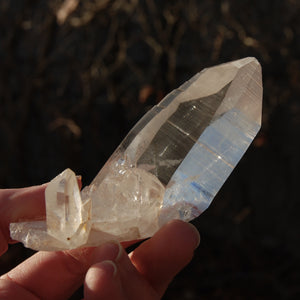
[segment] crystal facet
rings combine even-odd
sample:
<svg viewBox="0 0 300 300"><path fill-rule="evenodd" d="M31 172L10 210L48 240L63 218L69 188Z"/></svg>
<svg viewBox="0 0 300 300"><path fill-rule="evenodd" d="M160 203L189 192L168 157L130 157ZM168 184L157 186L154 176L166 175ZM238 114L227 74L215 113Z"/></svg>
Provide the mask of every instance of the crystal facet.
<svg viewBox="0 0 300 300"><path fill-rule="evenodd" d="M256 59L249 57L203 70L181 86L166 96L158 105L153 107L136 125L130 132L89 186L85 187L80 194L74 172L68 169L52 180L46 190L46 221L33 222L11 223L11 238L22 241L27 247L40 250L57 250L88 246L96 246L111 240L125 241L150 237L164 224L173 219L189 221L198 216L206 209L245 152L260 128L262 103L262 90L261 67Z"/></svg>

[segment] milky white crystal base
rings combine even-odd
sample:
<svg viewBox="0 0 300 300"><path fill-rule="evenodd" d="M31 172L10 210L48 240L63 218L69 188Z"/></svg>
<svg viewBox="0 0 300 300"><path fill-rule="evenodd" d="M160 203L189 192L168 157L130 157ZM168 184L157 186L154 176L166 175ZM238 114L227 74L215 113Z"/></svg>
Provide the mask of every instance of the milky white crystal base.
<svg viewBox="0 0 300 300"><path fill-rule="evenodd" d="M116 240L121 241L134 240L151 236L159 229L158 218L162 205L165 188L153 174L141 169L119 167L118 163L114 163L111 171L92 195L87 201L82 200L77 181L76 176L72 170L67 169L52 180L48 185L45 192L46 204L46 221L23 222L10 224L11 236L16 240L21 240L25 246L38 250L59 250L70 249L78 247L97 246L108 241ZM97 205L97 199L108 199L103 206ZM83 195L87 194L87 189L83 191ZM109 199L119 199L116 201L109 201ZM88 187L93 190L93 186ZM90 208L93 203L93 209Z"/></svg>
<svg viewBox="0 0 300 300"><path fill-rule="evenodd" d="M260 128L261 120L262 96L261 68L257 60L250 57L203 70L167 96L138 122L95 178L92 183L80 192L75 175L71 170L67 169L51 181L46 190L46 220L37 222L11 223L10 228L12 238L23 242L25 246L38 250L58 250L89 246L97 246L111 240L126 241L150 237L164 224L173 219L189 221L201 214L208 206L245 152Z"/></svg>

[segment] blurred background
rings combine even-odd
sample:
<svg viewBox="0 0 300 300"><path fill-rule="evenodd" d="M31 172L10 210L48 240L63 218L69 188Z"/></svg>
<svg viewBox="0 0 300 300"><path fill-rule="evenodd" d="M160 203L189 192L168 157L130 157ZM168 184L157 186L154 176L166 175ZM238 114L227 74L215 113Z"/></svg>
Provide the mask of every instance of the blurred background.
<svg viewBox="0 0 300 300"><path fill-rule="evenodd" d="M41 0L0 0L0 188L7 188L28 186L47 182L67 167L82 175L84 185L88 184L137 120L168 93L203 68L248 56L255 56L262 64L264 88L263 122L261 131L208 210L193 222L201 233L202 241L191 264L177 276L163 299L300 299L300 203L299 199L300 141L300 2L296 0L165 1L153 0ZM0 273L7 271L33 252L15 244L0 260ZM80 291L71 299L81 299Z"/></svg>

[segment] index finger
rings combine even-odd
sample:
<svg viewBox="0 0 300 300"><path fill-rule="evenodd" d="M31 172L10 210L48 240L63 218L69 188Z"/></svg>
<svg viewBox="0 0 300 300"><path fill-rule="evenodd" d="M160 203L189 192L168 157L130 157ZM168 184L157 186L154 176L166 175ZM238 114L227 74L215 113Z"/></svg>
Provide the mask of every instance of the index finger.
<svg viewBox="0 0 300 300"><path fill-rule="evenodd" d="M45 219L45 190L48 184L48 183L42 185L23 188L13 189L0 189L0 256L7 250L7 244L13 242L10 237L9 230L9 224L13 222L25 221L32 220L38 220ZM81 176L77 176L79 188L81 188Z"/></svg>
<svg viewBox="0 0 300 300"><path fill-rule="evenodd" d="M9 232L9 224L13 222L17 222L21 220L31 220L44 218L45 214L45 208L44 193L47 185L43 183L43 185L24 188L16 189L8 189L0 190L0 208L1 206L0 215L0 255L6 252L8 246L7 244L12 242Z"/></svg>

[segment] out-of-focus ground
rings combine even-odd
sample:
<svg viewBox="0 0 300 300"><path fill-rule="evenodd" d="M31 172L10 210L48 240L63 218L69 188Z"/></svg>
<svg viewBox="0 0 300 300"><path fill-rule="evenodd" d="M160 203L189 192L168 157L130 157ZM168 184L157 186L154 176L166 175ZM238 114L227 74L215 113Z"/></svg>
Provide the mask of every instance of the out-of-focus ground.
<svg viewBox="0 0 300 300"><path fill-rule="evenodd" d="M262 63L264 87L263 122L262 130L209 209L194 222L201 233L202 241L193 261L172 283L163 299L300 299L300 199L299 194L300 142L300 2L296 0L175 1L133 0L90 0L18 1L0 0L0 187L19 187L44 183L68 167L82 175L84 184L88 184L135 122L167 93L205 67L248 56L254 56ZM0 260L0 272L4 272L33 252L15 244ZM78 294L72 299L80 299Z"/></svg>

